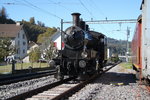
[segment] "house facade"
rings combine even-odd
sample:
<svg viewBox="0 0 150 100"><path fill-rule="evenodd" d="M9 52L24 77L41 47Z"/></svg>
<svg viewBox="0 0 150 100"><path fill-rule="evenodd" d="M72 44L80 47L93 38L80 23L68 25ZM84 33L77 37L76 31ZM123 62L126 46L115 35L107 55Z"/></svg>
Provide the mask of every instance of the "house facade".
<svg viewBox="0 0 150 100"><path fill-rule="evenodd" d="M62 40L62 45L61 42L61 33L59 29L51 38L51 40L54 44L54 46L58 49L56 50L61 50L61 45L63 50L64 46L63 38Z"/></svg>
<svg viewBox="0 0 150 100"><path fill-rule="evenodd" d="M62 32L58 31L51 37L51 41L54 42L54 46L59 50L61 50L61 33Z"/></svg>
<svg viewBox="0 0 150 100"><path fill-rule="evenodd" d="M20 59L24 58L27 54L28 45L28 41L27 36L23 28L23 25L17 24L0 24L0 37L4 37L2 38L6 37L11 39L12 44L11 44L15 49L15 54L13 55L15 59Z"/></svg>

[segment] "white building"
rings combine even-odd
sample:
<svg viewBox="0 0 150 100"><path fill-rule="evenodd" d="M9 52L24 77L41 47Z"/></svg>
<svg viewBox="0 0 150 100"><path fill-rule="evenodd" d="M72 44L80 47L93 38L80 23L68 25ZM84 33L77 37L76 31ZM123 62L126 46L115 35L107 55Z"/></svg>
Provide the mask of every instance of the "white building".
<svg viewBox="0 0 150 100"><path fill-rule="evenodd" d="M54 43L54 46L59 50L61 50L61 33L62 32L58 31L51 37L51 41L55 42ZM62 44L62 50L64 46L64 45L63 41Z"/></svg>
<svg viewBox="0 0 150 100"><path fill-rule="evenodd" d="M17 24L0 24L0 38L2 38L6 37L10 38L12 42L12 46L14 46L16 51L15 55L14 55L16 59L20 59L24 58L27 54L28 43L27 36L23 28L23 25Z"/></svg>

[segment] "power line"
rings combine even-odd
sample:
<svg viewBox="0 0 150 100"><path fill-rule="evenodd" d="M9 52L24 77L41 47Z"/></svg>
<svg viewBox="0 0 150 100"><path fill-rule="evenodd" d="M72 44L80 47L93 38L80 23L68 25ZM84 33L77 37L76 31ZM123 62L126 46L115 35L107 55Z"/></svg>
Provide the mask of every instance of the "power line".
<svg viewBox="0 0 150 100"><path fill-rule="evenodd" d="M26 6L35 10L38 10L36 9L35 8L24 3L16 0L13 0L18 3L10 2L4 3L0 3L0 4L11 5L21 5Z"/></svg>
<svg viewBox="0 0 150 100"><path fill-rule="evenodd" d="M84 7L93 18L91 18L91 22L92 21L94 17L95 18L93 15L83 3L83 2L80 1L82 0L79 0L80 4ZM99 24L102 29L105 30L107 30L100 24ZM95 8L97 9L96 6ZM93 5L93 2L92 3Z"/></svg>
<svg viewBox="0 0 150 100"><path fill-rule="evenodd" d="M60 6L69 11L74 12L64 6L60 4L62 3L58 2L58 3L51 0L48 2L52 1L50 2L53 2L53 4Z"/></svg>
<svg viewBox="0 0 150 100"><path fill-rule="evenodd" d="M101 13L105 18L106 16L105 15L101 10L96 4L93 0L88 0L92 3L90 4L93 4L95 9L96 10Z"/></svg>
<svg viewBox="0 0 150 100"><path fill-rule="evenodd" d="M57 4L62 5L76 5L80 3L72 2L67 2L69 3L65 2L66 3L62 2L52 2L54 3L48 2L50 3L46 2L37 2L33 4L47 5L52 4L59 5ZM13 5L19 5L24 4L22 2L15 0L13 1L20 2L20 3L9 2L7 3L0 3L1 4L3 4L10 5L8 4Z"/></svg>
<svg viewBox="0 0 150 100"><path fill-rule="evenodd" d="M89 14L93 17L92 13L91 13L87 7L85 6L81 0L79 0L80 4L86 9Z"/></svg>
<svg viewBox="0 0 150 100"><path fill-rule="evenodd" d="M59 19L63 19L58 16L45 10L38 7L29 2L25 0L22 0L31 6L37 9L50 15Z"/></svg>

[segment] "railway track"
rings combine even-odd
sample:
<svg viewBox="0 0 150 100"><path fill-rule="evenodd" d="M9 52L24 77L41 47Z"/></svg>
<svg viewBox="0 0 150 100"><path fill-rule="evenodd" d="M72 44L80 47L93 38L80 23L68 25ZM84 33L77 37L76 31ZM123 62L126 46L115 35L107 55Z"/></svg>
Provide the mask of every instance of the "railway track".
<svg viewBox="0 0 150 100"><path fill-rule="evenodd" d="M93 80L101 75L116 65L118 64L115 64L105 69L102 73L94 75L93 76L89 78L90 79L85 81L79 82L74 82L75 77L64 79L65 80L54 82L56 83L49 84L45 86L38 88L34 90L32 90L22 94L6 99L9 100L25 100L23 99L30 100L58 100L67 98L71 95L75 93L75 92L80 90L82 88L87 84L93 81Z"/></svg>
<svg viewBox="0 0 150 100"><path fill-rule="evenodd" d="M56 72L56 70L50 70L42 72L30 73L19 75L10 76L6 77L0 78L0 85L4 85L12 83L14 83L27 80L37 78L44 77L42 76L54 75Z"/></svg>

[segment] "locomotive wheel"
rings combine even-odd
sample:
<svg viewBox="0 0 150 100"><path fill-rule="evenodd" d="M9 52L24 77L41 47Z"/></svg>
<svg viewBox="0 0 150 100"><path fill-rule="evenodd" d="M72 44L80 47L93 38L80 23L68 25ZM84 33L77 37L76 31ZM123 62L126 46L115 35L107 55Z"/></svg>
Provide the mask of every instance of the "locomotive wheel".
<svg viewBox="0 0 150 100"><path fill-rule="evenodd" d="M63 80L64 78L65 77L61 74L60 69L60 65L57 65L56 68L56 74L53 76L58 80Z"/></svg>

